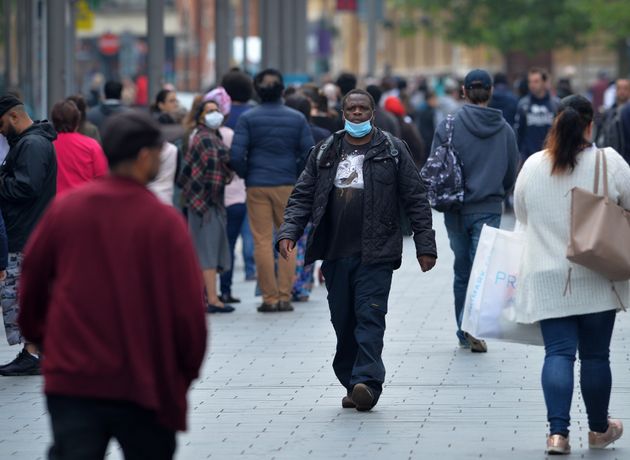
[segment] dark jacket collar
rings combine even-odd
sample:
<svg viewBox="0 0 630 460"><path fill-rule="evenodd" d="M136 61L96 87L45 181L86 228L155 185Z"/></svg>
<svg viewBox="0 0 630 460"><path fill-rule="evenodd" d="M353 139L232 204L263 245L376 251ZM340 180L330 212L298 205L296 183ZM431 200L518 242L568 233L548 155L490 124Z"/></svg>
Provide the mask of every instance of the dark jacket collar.
<svg viewBox="0 0 630 460"><path fill-rule="evenodd" d="M365 156L366 161L378 155L382 150L382 148L385 144L386 138L382 131L378 127L373 126L374 133L370 142L369 148ZM324 163L329 162L334 159L341 150L341 144L346 132L344 129L333 133L333 140L331 146L327 151L320 161L320 163Z"/></svg>

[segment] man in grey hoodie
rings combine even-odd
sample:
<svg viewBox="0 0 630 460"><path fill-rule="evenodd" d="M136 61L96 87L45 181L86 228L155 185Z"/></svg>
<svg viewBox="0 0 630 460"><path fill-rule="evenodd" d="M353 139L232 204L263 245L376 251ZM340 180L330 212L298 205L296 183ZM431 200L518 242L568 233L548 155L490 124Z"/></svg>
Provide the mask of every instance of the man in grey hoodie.
<svg viewBox="0 0 630 460"><path fill-rule="evenodd" d="M519 154L514 132L504 119L501 111L487 107L492 95L492 80L487 71L476 69L467 74L463 87L466 103L454 116L452 146L461 159L465 186L463 207L457 212L446 212L444 218L451 248L455 254L453 286L457 327L457 336L461 347L469 348L474 352L487 352L486 343L460 330L468 282L481 231L484 224L499 228L503 201L514 185L516 177ZM432 152L447 141L446 119L437 128L431 148Z"/></svg>

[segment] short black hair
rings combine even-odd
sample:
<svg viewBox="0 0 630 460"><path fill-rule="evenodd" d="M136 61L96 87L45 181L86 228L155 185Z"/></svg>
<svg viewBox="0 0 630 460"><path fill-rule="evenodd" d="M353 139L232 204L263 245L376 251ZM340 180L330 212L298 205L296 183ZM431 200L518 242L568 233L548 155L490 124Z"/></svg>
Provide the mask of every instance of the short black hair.
<svg viewBox="0 0 630 460"><path fill-rule="evenodd" d="M282 73L276 69L272 68L268 68L261 71L255 76L254 81L255 85L260 85L262 82L265 76L270 75L272 75L278 78L280 83L284 86L284 82Z"/></svg>
<svg viewBox="0 0 630 460"><path fill-rule="evenodd" d="M337 86L340 88L341 94L345 96L348 93L352 90L356 88L357 83L357 79L355 75L351 73L347 72L342 72L338 77L336 81Z"/></svg>
<svg viewBox="0 0 630 460"><path fill-rule="evenodd" d="M226 91L233 101L244 103L250 100L253 94L253 82L250 75L238 69L233 69L226 73L222 78L220 86L224 87Z"/></svg>
<svg viewBox="0 0 630 460"><path fill-rule="evenodd" d="M126 162L132 162L136 160L141 149L147 147L158 147L162 145L164 141L160 126L156 120L147 113L135 110L129 110L112 116L106 122L104 127L102 147L111 168Z"/></svg>
<svg viewBox="0 0 630 460"><path fill-rule="evenodd" d="M311 109L311 104L308 98L300 93L295 93L285 98L285 105L296 110L300 112L310 121L311 115L310 113Z"/></svg>
<svg viewBox="0 0 630 460"><path fill-rule="evenodd" d="M121 82L112 80L105 82L104 89L104 93L105 99L113 99L120 100L121 98L123 86Z"/></svg>
<svg viewBox="0 0 630 460"><path fill-rule="evenodd" d="M367 85L366 90L373 98L376 104L379 104L380 100L382 96L383 92L379 86L375 85Z"/></svg>
<svg viewBox="0 0 630 460"><path fill-rule="evenodd" d="M498 72L493 76L493 80L495 85L500 84L508 85L508 78L506 74L502 72Z"/></svg>
<svg viewBox="0 0 630 460"><path fill-rule="evenodd" d="M360 89L354 89L350 91L342 98L341 106L342 110L345 108L345 104L347 99L351 96L357 94L365 96L369 99L370 103L370 108L375 111L376 104L374 99L370 93L364 90Z"/></svg>

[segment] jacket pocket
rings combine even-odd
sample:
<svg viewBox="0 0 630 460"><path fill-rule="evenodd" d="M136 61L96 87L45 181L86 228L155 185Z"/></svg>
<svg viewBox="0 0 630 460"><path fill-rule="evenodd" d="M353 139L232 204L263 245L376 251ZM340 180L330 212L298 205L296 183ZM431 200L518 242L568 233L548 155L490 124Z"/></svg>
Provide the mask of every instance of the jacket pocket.
<svg viewBox="0 0 630 460"><path fill-rule="evenodd" d="M396 180L396 166L394 161L389 155L381 157L375 157L372 161L372 174L375 181L381 184L388 185L393 184Z"/></svg>

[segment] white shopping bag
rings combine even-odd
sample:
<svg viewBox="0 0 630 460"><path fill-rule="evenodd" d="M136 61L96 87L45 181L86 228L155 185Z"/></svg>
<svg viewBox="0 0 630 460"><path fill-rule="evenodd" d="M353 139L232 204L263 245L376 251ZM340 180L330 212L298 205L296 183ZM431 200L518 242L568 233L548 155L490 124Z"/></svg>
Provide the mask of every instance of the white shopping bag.
<svg viewBox="0 0 630 460"><path fill-rule="evenodd" d="M484 225L480 237L467 290L462 322L462 329L476 337L543 346L539 324L524 324L515 322L515 296L518 283L518 273L524 245L524 238L522 233L503 230Z"/></svg>

